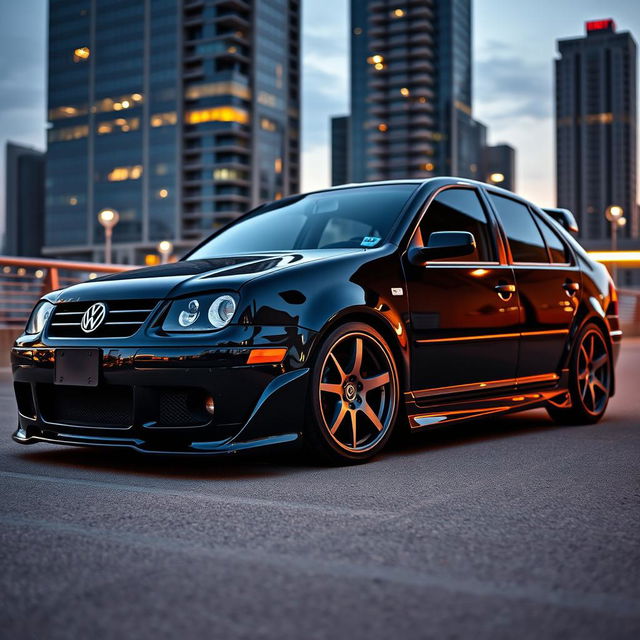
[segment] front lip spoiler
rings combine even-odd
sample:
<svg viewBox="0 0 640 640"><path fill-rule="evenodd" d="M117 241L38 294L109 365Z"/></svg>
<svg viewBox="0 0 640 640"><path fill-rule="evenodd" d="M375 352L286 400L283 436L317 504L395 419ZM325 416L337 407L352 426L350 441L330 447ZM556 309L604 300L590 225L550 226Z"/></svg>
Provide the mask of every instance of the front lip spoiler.
<svg viewBox="0 0 640 640"><path fill-rule="evenodd" d="M21 437L19 428L12 436L13 440L20 444L27 445L36 444L40 442L55 444L133 450L146 454L167 455L195 455L208 456L238 453L242 451L282 445L291 444L300 439L300 433L288 433L260 438L254 440L238 442L228 441L194 442L183 449L171 449L167 450L145 447L145 441L137 439L106 438L60 433L56 437L34 436Z"/></svg>

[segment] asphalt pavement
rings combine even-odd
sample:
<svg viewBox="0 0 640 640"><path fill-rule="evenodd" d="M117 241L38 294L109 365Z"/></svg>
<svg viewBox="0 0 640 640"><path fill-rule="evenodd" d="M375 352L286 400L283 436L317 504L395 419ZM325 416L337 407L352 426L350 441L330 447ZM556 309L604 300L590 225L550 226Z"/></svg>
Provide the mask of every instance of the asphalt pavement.
<svg viewBox="0 0 640 640"><path fill-rule="evenodd" d="M150 458L130 453L46 445L23 447L9 440L15 425L15 407L6 370L0 383L0 638L92 638L173 638L322 639L475 638L640 638L640 339L624 340L618 371L619 389L602 424L559 428L540 410L466 425L452 426L414 436L364 466L321 469L295 454L274 453L219 459Z"/></svg>

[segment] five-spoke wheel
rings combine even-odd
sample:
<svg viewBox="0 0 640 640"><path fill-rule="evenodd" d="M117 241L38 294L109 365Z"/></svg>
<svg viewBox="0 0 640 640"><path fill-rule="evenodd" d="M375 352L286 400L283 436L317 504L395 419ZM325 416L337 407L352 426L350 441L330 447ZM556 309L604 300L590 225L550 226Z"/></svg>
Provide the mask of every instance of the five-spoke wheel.
<svg viewBox="0 0 640 640"><path fill-rule="evenodd" d="M609 349L603 334L599 327L593 324L588 324L579 335L571 358L570 367L569 392L567 396L558 399L550 403L547 409L552 418L559 422L578 424L597 422L605 412L611 391L612 369Z"/></svg>
<svg viewBox="0 0 640 640"><path fill-rule="evenodd" d="M367 459L380 450L390 435L397 415L399 390L397 371L390 348L380 334L366 325L358 323L349 323L327 337L315 361L313 381L313 414L308 436L314 449L335 460L355 461Z"/></svg>

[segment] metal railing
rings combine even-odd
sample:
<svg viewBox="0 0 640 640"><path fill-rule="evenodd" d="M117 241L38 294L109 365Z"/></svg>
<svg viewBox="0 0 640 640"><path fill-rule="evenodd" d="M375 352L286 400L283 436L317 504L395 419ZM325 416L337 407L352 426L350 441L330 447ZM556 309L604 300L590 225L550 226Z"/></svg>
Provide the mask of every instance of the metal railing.
<svg viewBox="0 0 640 640"><path fill-rule="evenodd" d="M112 264L99 264L83 262L0 256L0 328L18 328L23 326L34 305L41 296L50 291L95 278L100 274L121 272L135 268L135 266Z"/></svg>
<svg viewBox="0 0 640 640"><path fill-rule="evenodd" d="M24 258L0 256L0 329L18 329L24 326L28 316L38 299L47 292L92 279L100 274L121 272L136 268L138 265L105 264L35 258ZM640 290L619 289L619 311L621 324L627 333L640 333Z"/></svg>

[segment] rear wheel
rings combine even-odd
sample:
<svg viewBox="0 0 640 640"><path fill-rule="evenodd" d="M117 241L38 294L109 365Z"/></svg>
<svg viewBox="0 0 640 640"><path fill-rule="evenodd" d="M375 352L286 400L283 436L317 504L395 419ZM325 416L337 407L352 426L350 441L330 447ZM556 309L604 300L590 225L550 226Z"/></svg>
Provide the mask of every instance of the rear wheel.
<svg viewBox="0 0 640 640"><path fill-rule="evenodd" d="M612 379L612 368L610 352L604 335L598 325L588 324L581 332L571 357L569 377L569 393L547 404L547 412L557 422L567 424L586 424L598 422L605 413L610 396Z"/></svg>
<svg viewBox="0 0 640 640"><path fill-rule="evenodd" d="M391 435L398 414L399 390L397 369L390 348L382 336L372 328L362 323L349 323L333 331L323 343L314 361L311 382L311 405L306 426L306 440L313 453L326 461L336 463L353 463L369 459L382 449Z"/></svg>

